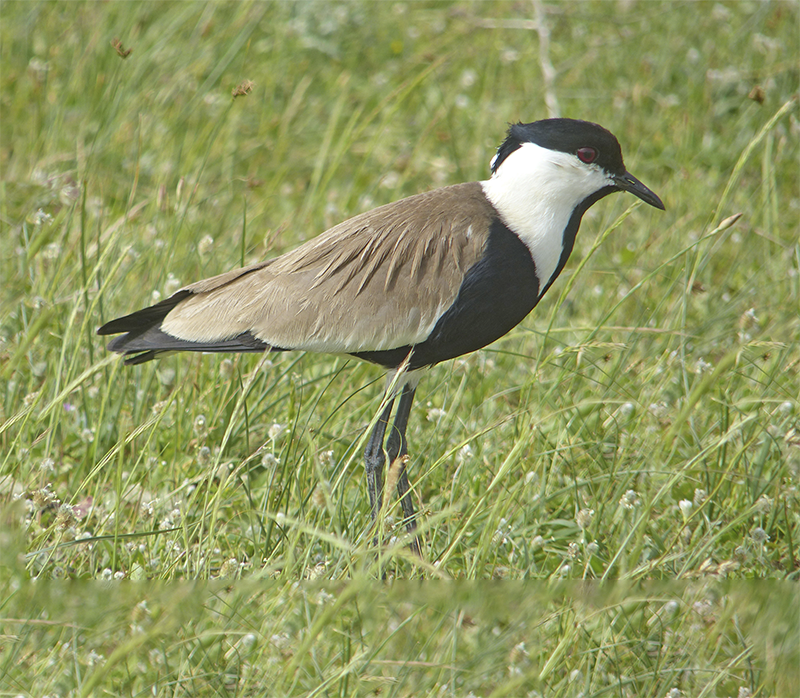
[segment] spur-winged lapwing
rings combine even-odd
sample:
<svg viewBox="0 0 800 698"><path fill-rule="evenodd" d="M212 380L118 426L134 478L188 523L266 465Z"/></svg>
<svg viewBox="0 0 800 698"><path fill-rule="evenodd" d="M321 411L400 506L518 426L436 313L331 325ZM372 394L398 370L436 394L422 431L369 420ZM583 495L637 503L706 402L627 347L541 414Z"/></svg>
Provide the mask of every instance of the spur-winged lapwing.
<svg viewBox="0 0 800 698"><path fill-rule="evenodd" d="M126 364L141 364L169 351L248 352L299 350L347 354L384 366L394 389L366 444L365 461L372 516L376 520L382 499L385 456L399 468L397 487L407 527L413 532L415 515L405 468L407 422L421 369L481 348L504 335L527 316L566 265L584 212L602 198L617 191L628 191L659 210L665 207L657 195L626 171L618 139L601 126L583 121L559 118L512 125L492 161L490 180L448 186L394 202L351 218L285 255L188 285L160 303L105 324L97 332L102 335L125 333L109 342L108 349L127 355ZM384 450L384 439L396 394L400 401ZM397 381L392 380L400 366L406 371Z"/></svg>

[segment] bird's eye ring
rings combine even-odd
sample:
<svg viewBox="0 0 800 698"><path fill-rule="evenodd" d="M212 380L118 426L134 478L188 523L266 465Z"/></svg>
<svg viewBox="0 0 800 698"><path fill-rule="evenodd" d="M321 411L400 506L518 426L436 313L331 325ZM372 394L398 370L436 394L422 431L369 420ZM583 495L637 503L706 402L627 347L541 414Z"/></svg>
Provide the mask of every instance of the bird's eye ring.
<svg viewBox="0 0 800 698"><path fill-rule="evenodd" d="M595 148L591 147L580 147L576 152L577 156L583 163L587 164L591 164L596 160L598 156L598 152Z"/></svg>

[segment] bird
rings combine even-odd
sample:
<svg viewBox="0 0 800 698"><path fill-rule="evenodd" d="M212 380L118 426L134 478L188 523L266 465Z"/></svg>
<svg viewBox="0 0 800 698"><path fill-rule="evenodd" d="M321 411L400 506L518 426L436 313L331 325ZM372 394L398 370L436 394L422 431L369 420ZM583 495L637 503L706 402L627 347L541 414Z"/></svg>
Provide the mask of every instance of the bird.
<svg viewBox="0 0 800 698"><path fill-rule="evenodd" d="M599 200L615 192L628 192L656 209L665 210L662 200L626 169L618 139L601 125L577 119L553 118L511 125L491 161L488 180L456 184L413 195L352 217L282 255L190 284L159 303L105 323L97 331L99 335L118 335L106 347L125 356L125 364L140 364L172 352L279 352L295 350L348 355L378 365L388 373L383 408L366 442L364 460L372 523L376 527L383 499L385 461L398 469L395 482L405 525L419 553L416 518L406 467L408 450L406 432L415 392L425 368L480 349L508 333L532 311L566 266L584 213ZM395 400L397 407L391 428L389 424Z"/></svg>

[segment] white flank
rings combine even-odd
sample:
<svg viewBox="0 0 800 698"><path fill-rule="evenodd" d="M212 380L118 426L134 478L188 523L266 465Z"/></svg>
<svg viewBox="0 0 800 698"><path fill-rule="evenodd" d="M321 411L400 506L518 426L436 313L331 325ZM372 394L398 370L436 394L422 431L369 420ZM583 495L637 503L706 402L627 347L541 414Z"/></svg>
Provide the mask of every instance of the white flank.
<svg viewBox="0 0 800 698"><path fill-rule="evenodd" d="M506 224L528 247L535 263L540 292L546 288L556 270L562 251L563 233L576 206L587 197L606 186L613 184L613 180L598 165L585 165L576 156L563 152L550 150L528 142L509 155L489 180L481 182L485 194L500 214Z"/></svg>

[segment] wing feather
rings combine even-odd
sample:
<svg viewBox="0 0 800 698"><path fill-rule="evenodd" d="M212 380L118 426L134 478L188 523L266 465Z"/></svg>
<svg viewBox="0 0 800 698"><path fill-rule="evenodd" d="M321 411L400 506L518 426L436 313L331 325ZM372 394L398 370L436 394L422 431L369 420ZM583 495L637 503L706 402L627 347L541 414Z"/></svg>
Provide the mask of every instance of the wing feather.
<svg viewBox="0 0 800 698"><path fill-rule="evenodd" d="M443 312L454 302L466 271L482 257L491 220L498 215L486 198L478 182L443 188L395 202L350 219L294 250L275 259L195 283L185 289L192 294L171 310L162 323L163 332L187 341L218 341L248 333L269 345L292 349L346 353L383 350L423 342Z"/></svg>

